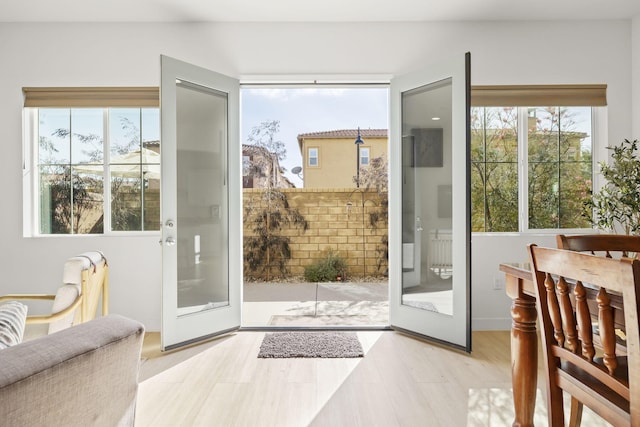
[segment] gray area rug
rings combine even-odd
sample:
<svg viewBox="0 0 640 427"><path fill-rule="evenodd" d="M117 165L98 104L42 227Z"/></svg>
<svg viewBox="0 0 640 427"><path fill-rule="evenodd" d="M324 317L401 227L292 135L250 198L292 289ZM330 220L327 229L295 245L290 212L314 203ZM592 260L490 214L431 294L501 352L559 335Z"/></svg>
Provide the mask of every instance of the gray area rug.
<svg viewBox="0 0 640 427"><path fill-rule="evenodd" d="M258 356L260 358L347 358L364 357L364 352L355 332L333 331L294 331L290 332L277 332L265 334Z"/></svg>

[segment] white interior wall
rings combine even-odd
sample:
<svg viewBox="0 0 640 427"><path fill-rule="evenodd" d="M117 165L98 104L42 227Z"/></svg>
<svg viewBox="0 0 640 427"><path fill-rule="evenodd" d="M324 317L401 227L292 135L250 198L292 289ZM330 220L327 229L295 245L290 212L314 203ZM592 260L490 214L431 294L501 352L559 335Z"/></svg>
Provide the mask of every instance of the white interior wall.
<svg viewBox="0 0 640 427"><path fill-rule="evenodd" d="M0 24L0 55L3 64L0 82L0 115L2 121L4 151L0 179L6 183L0 219L5 226L5 240L0 250L0 265L3 271L0 294L11 292L49 292L59 282L64 259L82 251L99 248L107 254L111 267L111 311L142 320L149 330L158 330L160 323L161 248L158 243L159 235L143 237L86 237L22 238L21 137L22 86L100 86L159 85L159 55L164 54L235 76L249 75L350 74L401 74L424 67L439 58L470 51L472 56L472 84L608 83L608 141L618 141L631 136L631 60L632 25L630 21L593 21L587 22L447 23L327 23L124 24ZM491 290L499 262L525 259L524 245L531 241L554 244L550 236L473 235L473 306L474 328L508 328L510 324L510 303L502 290ZM638 19L634 23L634 65L638 62ZM636 108L639 102L636 89Z"/></svg>

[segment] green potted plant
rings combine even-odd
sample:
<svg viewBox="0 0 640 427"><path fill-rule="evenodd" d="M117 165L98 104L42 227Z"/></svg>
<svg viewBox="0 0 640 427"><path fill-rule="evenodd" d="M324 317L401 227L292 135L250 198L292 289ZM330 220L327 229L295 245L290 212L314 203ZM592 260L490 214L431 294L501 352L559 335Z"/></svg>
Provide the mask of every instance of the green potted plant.
<svg viewBox="0 0 640 427"><path fill-rule="evenodd" d="M591 217L594 224L601 229L614 230L619 227L628 235L640 233L640 159L638 155L638 140L629 141L625 139L620 145L606 148L613 150L611 165L604 162L599 163L601 172L607 183L586 203L588 209L587 216Z"/></svg>

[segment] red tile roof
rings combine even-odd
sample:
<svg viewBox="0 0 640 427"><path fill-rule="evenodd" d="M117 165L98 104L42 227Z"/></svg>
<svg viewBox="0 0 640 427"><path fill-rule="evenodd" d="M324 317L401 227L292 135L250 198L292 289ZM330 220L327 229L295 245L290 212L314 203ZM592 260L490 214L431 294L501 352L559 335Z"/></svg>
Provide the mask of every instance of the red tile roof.
<svg viewBox="0 0 640 427"><path fill-rule="evenodd" d="M357 137L358 129L339 129L341 130L336 130L316 132L305 133L297 135L298 140L309 138L351 138L355 139ZM364 139L368 137L373 138L387 138L388 134L388 129L360 129L361 137Z"/></svg>

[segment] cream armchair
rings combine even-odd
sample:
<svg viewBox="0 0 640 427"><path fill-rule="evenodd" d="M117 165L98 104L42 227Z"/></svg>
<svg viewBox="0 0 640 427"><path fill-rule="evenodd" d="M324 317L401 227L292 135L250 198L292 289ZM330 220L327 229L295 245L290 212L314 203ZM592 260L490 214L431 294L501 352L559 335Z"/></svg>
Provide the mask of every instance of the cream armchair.
<svg viewBox="0 0 640 427"><path fill-rule="evenodd" d="M38 300L52 300L51 314L41 315L28 315L26 325L48 325L48 334L53 333L77 324L86 322L95 318L100 301L102 308L102 316L107 316L109 308L108 268L107 260L100 251L90 251L68 259L64 265L62 284L55 295L43 294L15 294L0 296L0 303L13 300L31 301Z"/></svg>

